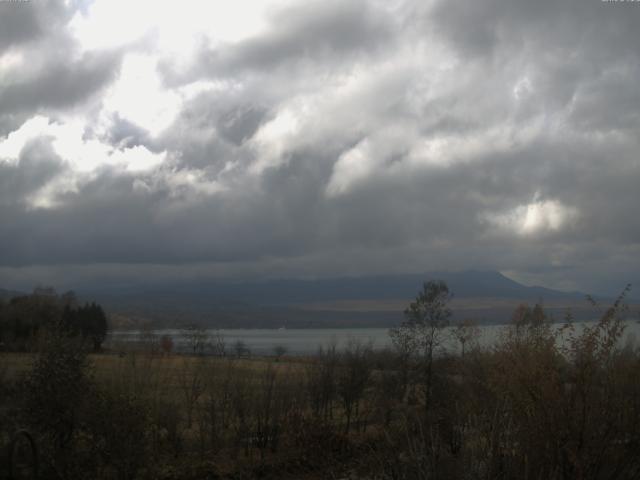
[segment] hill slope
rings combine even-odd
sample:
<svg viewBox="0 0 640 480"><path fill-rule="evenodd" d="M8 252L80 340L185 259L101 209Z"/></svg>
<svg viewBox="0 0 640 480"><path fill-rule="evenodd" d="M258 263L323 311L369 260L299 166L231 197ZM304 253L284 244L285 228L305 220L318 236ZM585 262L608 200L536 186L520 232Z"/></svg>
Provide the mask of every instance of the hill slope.
<svg viewBox="0 0 640 480"><path fill-rule="evenodd" d="M136 317L146 317L167 326L193 322L224 327L278 327L285 325L290 327L349 326L388 326L396 324L402 319L402 311L419 291L425 280L438 279L445 281L454 295L453 312L489 323L506 322L517 304L523 302L533 303L540 300L553 304L553 308L560 309L578 304L585 296L576 292L566 293L540 287L526 287L495 271L467 271L463 272L436 272L420 274L349 277L309 280L286 279L250 282L189 282L151 286L135 286L106 289L78 290L81 297L95 299L112 311Z"/></svg>

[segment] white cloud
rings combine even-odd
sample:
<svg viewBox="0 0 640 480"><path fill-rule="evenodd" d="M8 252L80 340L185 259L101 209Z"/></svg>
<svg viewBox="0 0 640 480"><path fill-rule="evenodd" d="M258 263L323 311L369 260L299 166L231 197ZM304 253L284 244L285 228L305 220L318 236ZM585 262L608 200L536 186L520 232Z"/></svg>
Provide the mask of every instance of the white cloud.
<svg viewBox="0 0 640 480"><path fill-rule="evenodd" d="M22 149L28 141L49 134L50 126L49 119L40 115L36 115L24 123L16 130L10 133L4 140L0 141L0 160L7 162L13 163L17 162L20 153Z"/></svg>
<svg viewBox="0 0 640 480"><path fill-rule="evenodd" d="M578 218L579 212L575 207L565 205L557 200L539 200L537 195L531 203L521 205L502 213L485 213L480 215L480 219L500 229L526 237L546 233L557 232L569 226Z"/></svg>
<svg viewBox="0 0 640 480"><path fill-rule="evenodd" d="M23 66L25 57L23 53L19 51L13 51L9 50L9 51L5 53L0 56L0 72L3 76L12 71Z"/></svg>
<svg viewBox="0 0 640 480"><path fill-rule="evenodd" d="M123 165L128 171L135 172L142 172L150 170L163 164L166 158L166 153L164 152L157 154L150 151L144 146L139 145L134 147L115 151L111 154L110 159L111 162L116 165Z"/></svg>
<svg viewBox="0 0 640 480"><path fill-rule="evenodd" d="M275 118L261 126L252 139L251 144L257 159L251 168L254 173L262 173L266 168L273 167L286 162L288 154L295 145L299 134L300 128L299 114L290 108L285 108L279 112Z"/></svg>
<svg viewBox="0 0 640 480"><path fill-rule="evenodd" d="M115 148L94 138L84 138L86 118L70 116L54 122L46 116L35 116L27 121L0 143L0 160L12 164L17 164L23 149L30 141L40 138L50 139L53 150L70 168L64 174L53 177L50 181L27 199L27 204L34 208L52 208L58 205L56 197L65 192L77 191L78 183L92 178L91 173L103 167L111 167L130 172L143 172L151 170L163 164L166 160L166 152L155 153L140 145L129 148Z"/></svg>
<svg viewBox="0 0 640 480"><path fill-rule="evenodd" d="M365 139L357 145L341 155L334 165L332 175L326 188L326 194L330 197L338 196L345 193L357 182L365 179L372 173L375 163L371 143L368 139Z"/></svg>
<svg viewBox="0 0 640 480"><path fill-rule="evenodd" d="M112 48L128 45L149 35L153 37L153 48L175 54L188 55L204 37L216 42L235 42L254 34L264 27L264 13L277 2L270 2L251 0L237 0L230 2L191 0L160 2L153 0L137 0L133 2L125 0L95 0L86 13L77 13L70 24L70 29L85 49L95 49Z"/></svg>
<svg viewBox="0 0 640 480"><path fill-rule="evenodd" d="M153 56L141 54L130 54L125 57L119 78L109 89L104 98L103 103L104 107L109 114L115 113L147 130L153 135L157 135L170 125L178 114L182 101L179 95L173 91L163 88L156 67L157 59Z"/></svg>
<svg viewBox="0 0 640 480"><path fill-rule="evenodd" d="M172 196L185 198L193 195L198 196L210 196L225 191L225 187L215 180L208 179L202 170L192 169L190 170L180 170L166 177L165 181L170 188Z"/></svg>

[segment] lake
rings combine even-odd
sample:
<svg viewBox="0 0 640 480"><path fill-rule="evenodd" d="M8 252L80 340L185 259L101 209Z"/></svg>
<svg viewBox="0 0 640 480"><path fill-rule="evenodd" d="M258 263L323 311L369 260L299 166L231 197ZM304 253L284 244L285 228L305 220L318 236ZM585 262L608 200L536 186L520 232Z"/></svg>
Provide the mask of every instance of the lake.
<svg viewBox="0 0 640 480"><path fill-rule="evenodd" d="M233 352L233 345L239 341L243 342L253 355L272 355L276 346L283 346L288 354L303 355L315 353L319 346L327 346L335 343L339 350L343 349L350 340L366 343L371 343L374 349L381 349L392 346L387 328L328 328L324 329L230 329L210 330L206 331L212 338L221 333L226 344L228 352ZM115 331L110 333L106 345L116 349L118 344L129 344L141 341L141 331ZM504 325L479 326L478 343L485 348L496 342L505 327ZM151 332L156 336L168 335L173 339L176 352L186 350L187 340L183 330L173 329L162 329ZM640 325L637 321L629 320L623 336L622 343L631 342L635 345L640 337ZM443 333L445 346L448 351L457 352L460 347L451 334L451 329L447 328ZM576 323L577 328L584 324Z"/></svg>

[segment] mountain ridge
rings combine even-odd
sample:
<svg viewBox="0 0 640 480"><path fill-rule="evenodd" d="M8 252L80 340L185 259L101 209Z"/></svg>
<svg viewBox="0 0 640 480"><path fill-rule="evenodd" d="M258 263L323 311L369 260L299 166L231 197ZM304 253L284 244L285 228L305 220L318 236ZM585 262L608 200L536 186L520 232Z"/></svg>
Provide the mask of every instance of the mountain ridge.
<svg viewBox="0 0 640 480"><path fill-rule="evenodd" d="M170 327L193 323L222 328L243 328L306 327L394 326L402 320L404 308L417 296L424 282L431 280L445 280L453 296L454 321L460 318L472 318L482 323L507 323L519 303L533 304L542 301L546 310L557 319L562 318L570 308L577 319L594 318L585 300L586 295L579 292L565 292L538 286L525 286L497 271L483 270L469 270L453 272L440 271L414 274L377 275L312 279L279 279L244 281L196 280L149 284L110 286L85 286L75 291L81 301L97 301L116 317L131 319L133 325L144 321L163 326ZM608 304L611 299L599 295L598 300Z"/></svg>
<svg viewBox="0 0 640 480"><path fill-rule="evenodd" d="M455 306L454 315L475 318L484 323L503 323L509 320L514 308L520 303L554 302L554 315L560 315L562 308L575 306L586 297L578 292L563 292L541 287L524 286L496 271L469 270L456 272L436 272L396 275L378 275L313 279L279 279L229 282L213 281L194 281L155 285L122 286L96 290L78 290L79 297L98 301L112 311L126 315L147 317L168 326L192 322L221 328L290 327L392 326L401 321L404 308L413 300L427 280L444 280L452 292ZM387 306L393 300L398 307L395 311Z"/></svg>
<svg viewBox="0 0 640 480"><path fill-rule="evenodd" d="M249 303L263 305L285 305L318 301L364 299L381 299L414 298L421 288L424 282L430 280L444 280L455 297L479 297L537 299L585 298L581 292L564 292L538 286L525 286L496 271L469 270L458 272L434 272L414 274L379 275L309 279L296 279L286 278L265 280L228 282L214 281L199 281L179 282L160 285L126 286L98 289L94 288L78 290L78 294L122 295L168 295L189 298L207 295L210 300L233 303Z"/></svg>

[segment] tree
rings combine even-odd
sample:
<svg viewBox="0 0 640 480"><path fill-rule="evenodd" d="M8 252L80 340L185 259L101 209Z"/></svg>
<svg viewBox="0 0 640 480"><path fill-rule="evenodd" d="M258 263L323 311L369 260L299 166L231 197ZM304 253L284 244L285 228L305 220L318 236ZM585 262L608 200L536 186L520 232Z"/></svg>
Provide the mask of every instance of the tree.
<svg viewBox="0 0 640 480"><path fill-rule="evenodd" d="M174 343L172 338L170 335L164 334L160 339L160 347L162 351L165 355L169 355L173 351Z"/></svg>
<svg viewBox="0 0 640 480"><path fill-rule="evenodd" d="M14 349L25 350L36 347L35 340L40 332L47 328L60 328L61 310L57 298L50 295L35 294L13 297L7 304L4 312L5 336Z"/></svg>
<svg viewBox="0 0 640 480"><path fill-rule="evenodd" d="M99 351L106 337L108 328L106 316L101 306L93 302L76 308L71 298L63 298L61 302L65 305L62 310L61 320L61 326L69 335L74 336L80 335L84 339L89 339L92 343L94 351Z"/></svg>
<svg viewBox="0 0 640 480"><path fill-rule="evenodd" d="M92 342L94 351L100 351L102 344L106 338L108 328L106 316L101 306L92 302L92 303L84 307L85 315L83 336L89 337Z"/></svg>
<svg viewBox="0 0 640 480"><path fill-rule="evenodd" d="M250 350L247 346L245 342L239 339L234 343L234 349L237 357L239 358L245 356L245 355L249 356L250 354Z"/></svg>
<svg viewBox="0 0 640 480"><path fill-rule="evenodd" d="M206 363L204 358L183 357L180 367L178 378L179 386L182 392L187 416L187 426L191 429L194 410L200 397L204 394L206 385L205 380Z"/></svg>
<svg viewBox="0 0 640 480"><path fill-rule="evenodd" d="M433 362L434 352L442 346L443 329L449 325L449 319L452 313L448 305L452 297L446 283L442 281L429 281L424 283L423 289L404 312L405 319L400 326L390 330L390 335L394 346L400 350L410 348L421 356L423 371L425 399L425 407L428 411L431 402L433 379Z"/></svg>
<svg viewBox="0 0 640 480"><path fill-rule="evenodd" d="M63 328L53 326L45 331L40 351L34 360L33 366L27 375L23 386L24 396L24 411L31 426L49 440L48 444L53 447L53 464L58 471L65 473L70 462L74 461L72 444L75 440L75 434L81 427L81 413L89 397L93 382L86 350L78 338L67 335Z"/></svg>
<svg viewBox="0 0 640 480"><path fill-rule="evenodd" d="M13 297L2 310L0 320L2 337L11 344L12 348L23 349L35 347L35 339L46 330L59 329L60 333L72 337L81 337L92 342L94 351L99 351L106 337L108 328L106 316L101 306L94 303L79 306L75 294L71 291L58 296L52 288L44 288L40 287L35 289L33 294Z"/></svg>
<svg viewBox="0 0 640 480"><path fill-rule="evenodd" d="M141 349L149 354L154 355L158 353L159 348L161 348L160 344L160 340L150 324L144 324L141 328L138 337L138 344Z"/></svg>
<svg viewBox="0 0 640 480"><path fill-rule="evenodd" d="M288 352L288 350L286 346L282 345L277 345L273 347L273 352L276 358L276 361L279 361L280 358Z"/></svg>
<svg viewBox="0 0 640 480"><path fill-rule="evenodd" d="M333 415L333 405L337 390L336 379L338 367L338 356L336 344L332 342L325 348L320 346L314 360L307 365L306 386L314 418L327 426L329 420Z"/></svg>
<svg viewBox="0 0 640 480"><path fill-rule="evenodd" d="M78 301L76 293L72 290L70 290L60 295L60 302L64 308L65 307L76 308L78 305Z"/></svg>
<svg viewBox="0 0 640 480"><path fill-rule="evenodd" d="M492 400L484 401L482 405L495 405L495 420L507 420L503 425L493 425L484 435L488 437L498 434L500 439L492 444L502 451L482 454L486 458L495 458L484 478L513 478L616 479L637 478L640 470L640 435L640 388L637 380L640 358L636 352L625 351L620 343L625 325L627 287L612 305L602 313L599 320L577 326L570 322L562 326L554 326L540 304L530 308L525 305L518 307L513 317L513 321L491 353L490 379L486 384L492 392Z"/></svg>
<svg viewBox="0 0 640 480"><path fill-rule="evenodd" d="M212 347L214 355L224 357L226 354L226 341L221 331L217 329L215 333L212 337Z"/></svg>
<svg viewBox="0 0 640 480"><path fill-rule="evenodd" d="M206 349L209 345L209 336L205 328L198 325L190 325L185 330L184 334L189 350L195 355L203 355Z"/></svg>
<svg viewBox="0 0 640 480"><path fill-rule="evenodd" d="M343 361L342 367L339 371L337 382L337 391L343 404L346 420L345 433L348 434L353 420L357 420L359 416L360 404L371 375L372 367L372 363L370 359L372 352L372 344L362 344L352 339L350 340L342 357Z"/></svg>
<svg viewBox="0 0 640 480"><path fill-rule="evenodd" d="M456 325L453 329L452 334L455 339L460 343L461 347L461 355L464 359L465 352L465 348L468 343L473 341L480 336L480 331L474 321L470 319L466 319Z"/></svg>

